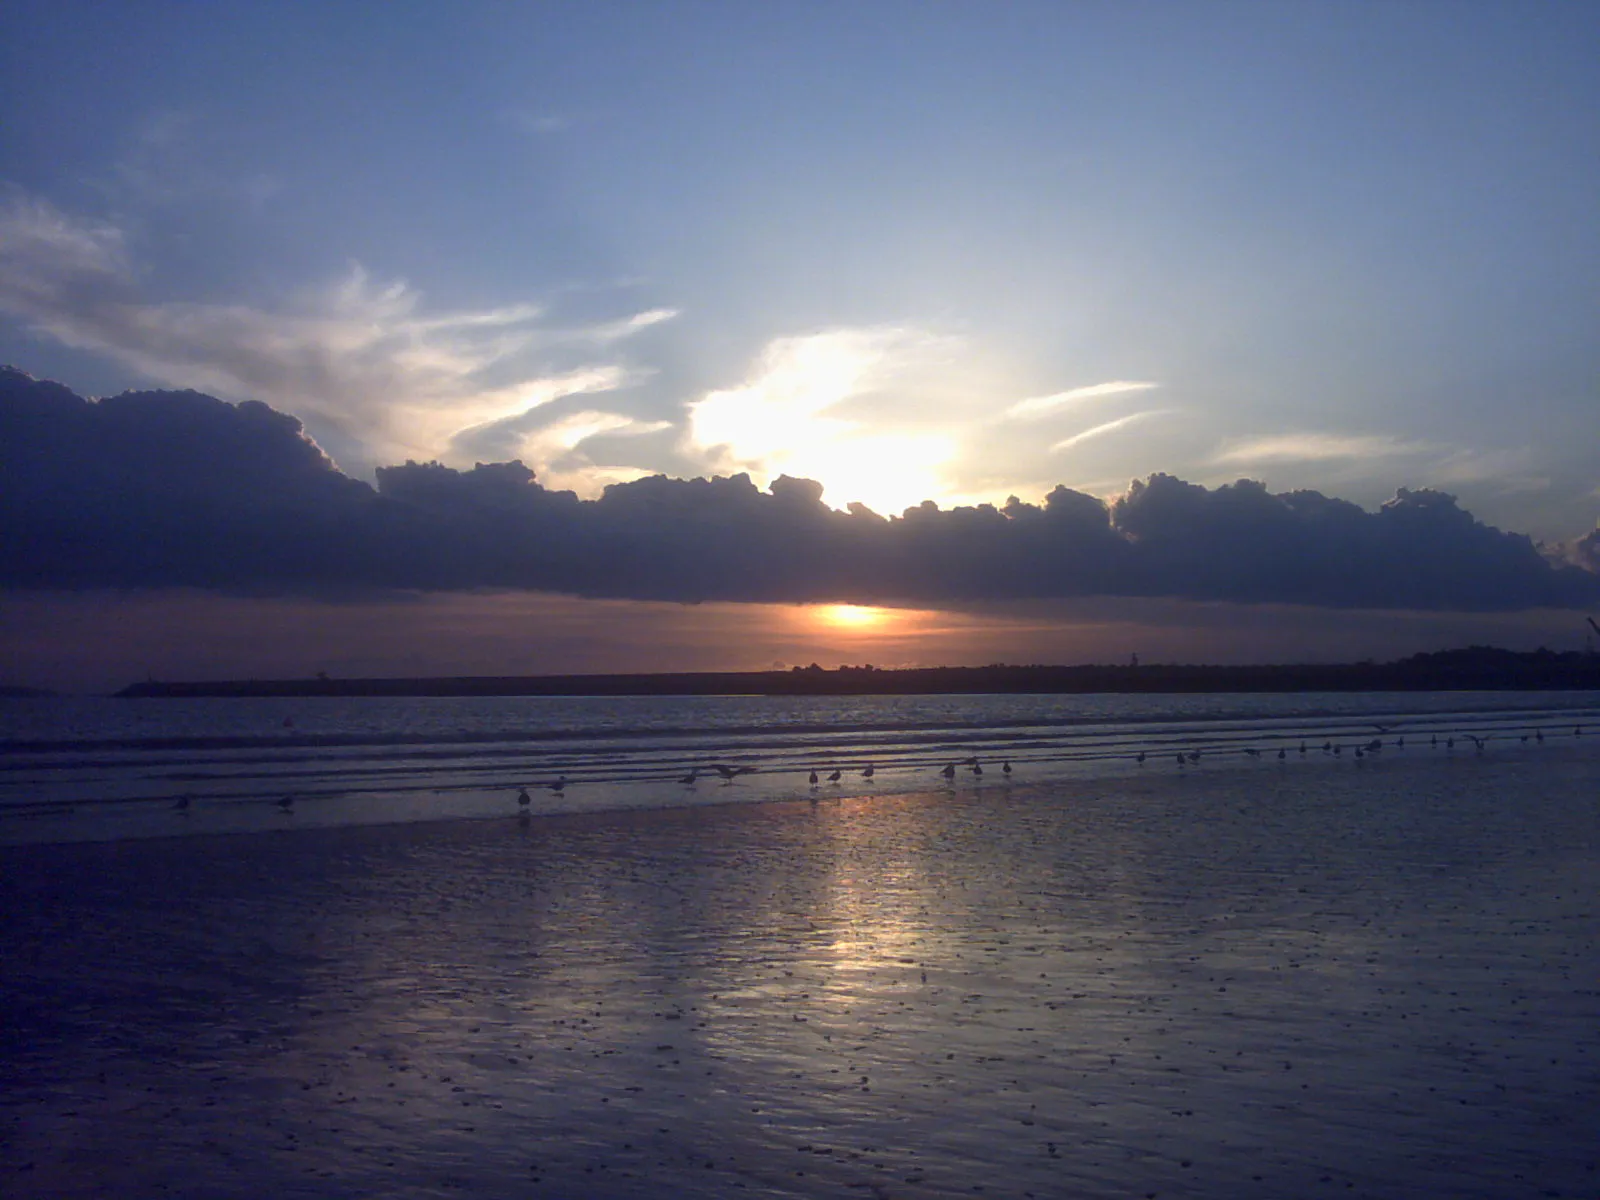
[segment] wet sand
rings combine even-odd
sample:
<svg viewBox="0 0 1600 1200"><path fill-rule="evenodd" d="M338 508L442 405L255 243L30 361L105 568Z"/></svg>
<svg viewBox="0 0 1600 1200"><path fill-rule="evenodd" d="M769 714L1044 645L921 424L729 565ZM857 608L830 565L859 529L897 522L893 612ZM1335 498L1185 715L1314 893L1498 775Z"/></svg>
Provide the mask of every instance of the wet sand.
<svg viewBox="0 0 1600 1200"><path fill-rule="evenodd" d="M1560 747L1337 764L1262 763L1045 788L984 782L912 796L0 850L0 1193L10 1197L704 1196L1513 1197L1600 1196L1600 742Z"/></svg>

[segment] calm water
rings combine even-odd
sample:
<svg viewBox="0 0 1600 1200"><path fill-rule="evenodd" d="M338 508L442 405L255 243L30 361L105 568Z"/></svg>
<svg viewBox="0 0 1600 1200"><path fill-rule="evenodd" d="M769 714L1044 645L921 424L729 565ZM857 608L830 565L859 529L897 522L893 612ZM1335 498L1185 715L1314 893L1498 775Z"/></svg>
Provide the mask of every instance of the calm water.
<svg viewBox="0 0 1600 1200"><path fill-rule="evenodd" d="M0 701L0 842L72 841L319 825L379 824L515 813L517 789L528 788L532 814L910 792L943 785L942 768L955 762L961 782L1005 783L1113 776L1142 771L1206 771L1220 764L1348 769L1374 737L1386 754L1475 752L1466 735L1489 739L1487 752L1600 730L1600 693L1515 693L851 697L409 698L178 701L75 698ZM742 769L731 783L711 770L714 763ZM1202 754L1180 768L1178 754Z"/></svg>

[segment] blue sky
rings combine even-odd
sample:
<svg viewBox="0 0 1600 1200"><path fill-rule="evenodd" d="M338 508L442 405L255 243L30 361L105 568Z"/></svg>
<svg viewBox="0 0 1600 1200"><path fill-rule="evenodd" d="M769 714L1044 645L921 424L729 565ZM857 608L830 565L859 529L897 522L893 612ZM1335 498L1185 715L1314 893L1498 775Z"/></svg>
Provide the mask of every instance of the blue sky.
<svg viewBox="0 0 1600 1200"><path fill-rule="evenodd" d="M1581 4L248 4L12 4L0 16L0 177L6 189L0 357L95 394L155 383L265 400L298 416L355 473L397 458L525 458L544 479L590 494L614 478L749 469L758 482L784 470L821 479L831 504L1037 498L1057 482L1106 496L1157 469L1209 484L1245 475L1376 505L1401 484L1454 490L1482 518L1554 540L1595 525L1600 208L1600 10Z"/></svg>
<svg viewBox="0 0 1600 1200"><path fill-rule="evenodd" d="M1590 533L1600 512L1595 430L1600 404L1600 8L1582 3L953 3L169 4L12 0L0 9L0 360L96 396L136 387L187 387L290 411L351 475L410 458L461 466L520 457L548 484L592 497L613 481L748 472L762 488L780 473L817 478L831 506L1037 502L1057 483L1109 499L1155 471L1211 486L1248 476L1278 492L1311 487L1374 509L1402 486L1448 490L1480 519L1554 543ZM1326 653L1360 652L1354 633Z"/></svg>

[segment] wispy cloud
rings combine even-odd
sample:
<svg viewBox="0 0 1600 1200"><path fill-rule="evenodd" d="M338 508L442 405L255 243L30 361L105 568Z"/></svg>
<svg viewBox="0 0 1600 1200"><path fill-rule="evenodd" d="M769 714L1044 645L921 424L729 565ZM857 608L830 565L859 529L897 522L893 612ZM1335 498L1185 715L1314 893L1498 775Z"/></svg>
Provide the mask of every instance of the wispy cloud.
<svg viewBox="0 0 1600 1200"><path fill-rule="evenodd" d="M1114 380L1023 400L1010 406L1003 415L1009 418L1031 418L1079 406L1085 403L1111 397L1149 390L1160 386L1155 382Z"/></svg>
<svg viewBox="0 0 1600 1200"><path fill-rule="evenodd" d="M1211 458L1212 465L1244 465L1277 462L1312 462L1414 455L1435 452L1440 448L1432 444L1412 441L1389 435L1343 435L1312 432L1299 432L1255 438L1226 445Z"/></svg>
<svg viewBox="0 0 1600 1200"><path fill-rule="evenodd" d="M541 307L525 304L443 313L425 312L420 293L403 282L377 282L357 264L331 286L314 290L283 309L160 301L143 296L123 231L113 225L78 220L42 201L14 192L0 207L0 307L68 346L100 353L165 383L204 390L231 399L253 398L341 430L378 458L445 456L455 439L474 428L512 419L564 396L611 391L638 380L640 373L612 357L605 361L556 366L561 358L613 350L616 344L676 314L659 308L581 327L551 327Z"/></svg>
<svg viewBox="0 0 1600 1200"><path fill-rule="evenodd" d="M1054 443L1049 447L1052 453L1068 450L1084 443L1154 417L1168 414L1173 410L1167 409L1152 409L1126 415L1100 424Z"/></svg>
<svg viewBox="0 0 1600 1200"><path fill-rule="evenodd" d="M525 435L520 444L519 457L531 468L546 487L572 490L587 498L597 497L606 485L639 478L651 472L625 465L597 464L585 448L585 444L599 437L638 437L671 428L671 422L642 420L617 413L595 410L585 410L564 415L544 426Z"/></svg>

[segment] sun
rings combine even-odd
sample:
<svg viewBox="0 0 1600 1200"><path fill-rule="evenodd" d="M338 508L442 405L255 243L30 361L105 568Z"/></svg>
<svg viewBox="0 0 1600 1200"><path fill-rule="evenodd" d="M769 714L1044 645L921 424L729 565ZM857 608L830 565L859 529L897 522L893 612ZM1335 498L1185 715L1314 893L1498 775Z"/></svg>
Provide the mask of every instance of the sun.
<svg viewBox="0 0 1600 1200"><path fill-rule="evenodd" d="M815 610L815 617L823 624L842 631L867 631L879 628L890 622L894 615L892 610L877 607L848 604L822 605Z"/></svg>

